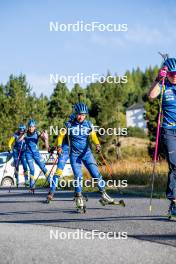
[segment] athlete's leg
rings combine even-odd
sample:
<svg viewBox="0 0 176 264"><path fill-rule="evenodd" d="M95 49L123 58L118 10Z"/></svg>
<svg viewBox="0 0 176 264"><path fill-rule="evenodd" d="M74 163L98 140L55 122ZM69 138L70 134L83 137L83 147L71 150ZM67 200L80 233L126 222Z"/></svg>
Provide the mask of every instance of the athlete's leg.
<svg viewBox="0 0 176 264"><path fill-rule="evenodd" d="M70 161L74 175L74 177L75 183L74 181L75 187L75 193L81 193L82 191L82 182L83 178L82 171L82 163L81 159L78 154L74 153L71 153L70 156Z"/></svg>
<svg viewBox="0 0 176 264"><path fill-rule="evenodd" d="M33 159L33 154L31 152L27 151L25 155L26 156L26 160L29 168L30 174L30 188L35 188L35 179L34 172L35 174Z"/></svg>
<svg viewBox="0 0 176 264"><path fill-rule="evenodd" d="M57 186L58 186L58 182L60 177L62 174L66 163L69 158L69 149L67 148L68 149L64 148L66 149L63 148L63 151L61 155L59 155L57 164L57 168L53 177L53 178L50 183L50 193L54 194L55 191Z"/></svg>
<svg viewBox="0 0 176 264"><path fill-rule="evenodd" d="M20 160L18 159L20 159L19 155L19 151L15 149L13 151L13 157L14 161L15 171L14 171L17 187L19 183L19 166Z"/></svg>
<svg viewBox="0 0 176 264"><path fill-rule="evenodd" d="M176 135L173 130L167 129L162 129L161 136L165 152L169 166L168 180L166 194L168 199L172 201L176 201Z"/></svg>
<svg viewBox="0 0 176 264"><path fill-rule="evenodd" d="M104 181L100 172L98 168L98 166L95 160L91 151L89 149L84 155L82 159L83 162L85 166L91 175L95 180L95 181L98 185L98 189L102 192L105 188L105 181Z"/></svg>
<svg viewBox="0 0 176 264"><path fill-rule="evenodd" d="M28 180L28 170L26 158L25 153L26 152L22 152L21 157L21 162L23 167L24 173L25 184L27 184Z"/></svg>

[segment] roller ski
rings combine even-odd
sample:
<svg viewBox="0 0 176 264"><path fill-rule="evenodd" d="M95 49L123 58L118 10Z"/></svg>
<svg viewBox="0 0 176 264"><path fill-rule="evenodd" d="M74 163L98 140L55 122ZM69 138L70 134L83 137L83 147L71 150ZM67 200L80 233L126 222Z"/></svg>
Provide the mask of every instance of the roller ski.
<svg viewBox="0 0 176 264"><path fill-rule="evenodd" d="M176 220L176 203L172 201L169 207L168 214L168 218L169 220L174 219Z"/></svg>
<svg viewBox="0 0 176 264"><path fill-rule="evenodd" d="M35 193L35 189L34 188L30 188L29 191L30 194L34 195Z"/></svg>
<svg viewBox="0 0 176 264"><path fill-rule="evenodd" d="M76 209L78 213L86 213L86 206L84 202L85 199L82 194L78 193L75 195L75 196L74 200L76 204Z"/></svg>
<svg viewBox="0 0 176 264"><path fill-rule="evenodd" d="M112 198L105 192L103 192L101 197L99 201L101 204L101 205L105 206L106 205L116 205L120 206L125 207L125 202L122 200L120 200L117 202Z"/></svg>
<svg viewBox="0 0 176 264"><path fill-rule="evenodd" d="M17 182L16 185L12 186L11 184L8 191L10 194L12 187L16 187L16 189L19 189L19 184Z"/></svg>
<svg viewBox="0 0 176 264"><path fill-rule="evenodd" d="M46 201L44 202L48 204L53 200L54 193L51 193L49 190Z"/></svg>

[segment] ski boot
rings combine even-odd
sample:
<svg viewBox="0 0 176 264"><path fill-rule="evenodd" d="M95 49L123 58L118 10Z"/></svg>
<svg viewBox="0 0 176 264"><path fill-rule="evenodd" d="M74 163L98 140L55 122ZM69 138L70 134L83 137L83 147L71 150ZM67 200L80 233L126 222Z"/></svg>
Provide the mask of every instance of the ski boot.
<svg viewBox="0 0 176 264"><path fill-rule="evenodd" d="M169 219L176 218L176 203L173 201L171 201L168 212L168 217Z"/></svg>
<svg viewBox="0 0 176 264"><path fill-rule="evenodd" d="M25 184L25 188L28 188L30 185L29 181L26 181Z"/></svg>
<svg viewBox="0 0 176 264"><path fill-rule="evenodd" d="M88 196L85 194L81 194L83 195L83 199L87 202L88 202Z"/></svg>
<svg viewBox="0 0 176 264"><path fill-rule="evenodd" d="M104 191L102 193L101 199L98 201L102 204L101 205L105 206L106 205L118 205L124 207L125 207L125 204L123 200L121 200L117 202L112 198Z"/></svg>
<svg viewBox="0 0 176 264"><path fill-rule="evenodd" d="M86 194L82 194L83 201L88 202L88 196ZM74 197L73 200L74 202L76 199L76 197Z"/></svg>
<svg viewBox="0 0 176 264"><path fill-rule="evenodd" d="M84 213L86 213L86 205L84 203L84 198L81 193L76 193L75 195L75 199L74 200L76 204L76 206L77 212Z"/></svg>
<svg viewBox="0 0 176 264"><path fill-rule="evenodd" d="M47 196L46 203L50 204L49 203L53 200L54 193L53 193L49 191Z"/></svg>

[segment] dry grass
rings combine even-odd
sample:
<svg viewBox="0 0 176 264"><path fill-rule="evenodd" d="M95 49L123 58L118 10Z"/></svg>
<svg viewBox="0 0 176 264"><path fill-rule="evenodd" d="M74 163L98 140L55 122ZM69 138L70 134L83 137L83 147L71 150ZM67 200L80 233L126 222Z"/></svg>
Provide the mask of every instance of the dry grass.
<svg viewBox="0 0 176 264"><path fill-rule="evenodd" d="M139 148L146 148L149 142L149 140L147 139L138 138L134 137L121 137L120 140L121 144L122 142L122 147L128 147L133 146Z"/></svg>
<svg viewBox="0 0 176 264"><path fill-rule="evenodd" d="M121 160L114 163L110 164L110 168L112 169L112 174L110 175L107 170L106 166L98 166L105 180L111 179L116 180L127 180L128 184L128 188L120 188L123 193L139 195L145 195L149 196L150 194L151 179L153 166L152 162L145 159L140 160L137 158L135 159ZM156 167L155 182L154 188L155 196L162 193L161 198L165 192L166 187L167 183L167 174L168 172L167 163L164 161L157 163ZM92 178L85 168L83 172L84 176L84 180ZM97 191L97 188L82 188L86 191ZM62 177L66 182L73 179L73 175L69 177ZM42 185L43 181L39 181L37 185ZM71 189L67 187L62 189Z"/></svg>
<svg viewBox="0 0 176 264"><path fill-rule="evenodd" d="M105 180L111 179L116 180L127 180L129 187L134 186L142 190L143 187L150 189L152 176L153 164L149 157L147 152L147 148L148 140L146 139L123 137L125 138L121 138L122 144L122 159L117 162L116 157L111 158L111 156L107 157L113 162L110 165L112 173L108 173L106 166L100 165L99 168ZM154 188L155 192L164 192L166 188L167 182L168 167L166 162L162 161L157 163L156 167L155 180L155 184ZM91 179L91 177L85 168L83 172L84 176L84 179ZM73 179L71 177L66 177L65 180ZM99 159L98 155L96 158Z"/></svg>
<svg viewBox="0 0 176 264"><path fill-rule="evenodd" d="M111 176L105 167L105 166L100 168L101 171L105 179L109 179L110 178L116 180L123 180L123 179L127 180L129 185L145 185L147 186L151 184L151 180L153 168L153 164L152 162L145 159L141 160L137 159L131 159L126 160L122 160L118 161L115 163L111 164L112 172ZM168 172L167 163L164 161L157 163L155 173L155 189L159 191L165 190L167 182L167 174Z"/></svg>

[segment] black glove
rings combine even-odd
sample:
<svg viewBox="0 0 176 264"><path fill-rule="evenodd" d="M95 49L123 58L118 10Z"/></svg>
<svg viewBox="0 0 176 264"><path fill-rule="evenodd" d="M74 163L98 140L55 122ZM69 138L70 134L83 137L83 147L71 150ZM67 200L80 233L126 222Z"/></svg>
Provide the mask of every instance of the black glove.
<svg viewBox="0 0 176 264"><path fill-rule="evenodd" d="M9 149L8 148L8 153L11 154L11 150Z"/></svg>
<svg viewBox="0 0 176 264"><path fill-rule="evenodd" d="M62 148L63 147L59 146L57 148L57 154L60 155L62 154Z"/></svg>
<svg viewBox="0 0 176 264"><path fill-rule="evenodd" d="M55 150L55 147L53 146L49 146L48 151L48 153L53 154Z"/></svg>
<svg viewBox="0 0 176 264"><path fill-rule="evenodd" d="M101 152L101 147L98 143L96 146L96 152L99 153Z"/></svg>

